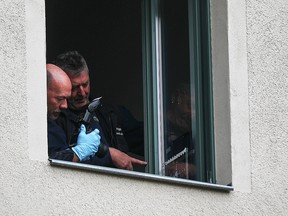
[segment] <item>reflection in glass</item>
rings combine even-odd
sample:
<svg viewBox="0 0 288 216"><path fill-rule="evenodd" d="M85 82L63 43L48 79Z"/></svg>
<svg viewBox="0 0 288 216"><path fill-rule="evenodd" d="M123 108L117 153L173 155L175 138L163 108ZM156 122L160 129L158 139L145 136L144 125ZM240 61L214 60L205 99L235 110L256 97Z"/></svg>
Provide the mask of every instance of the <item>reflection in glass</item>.
<svg viewBox="0 0 288 216"><path fill-rule="evenodd" d="M165 145L165 175L170 176L176 177L183 178L195 179L195 150L194 141L192 134L192 121L195 120L195 113L191 107L192 100L190 92L190 84L180 83L178 88L175 89L172 93L169 101L166 102L167 109L165 115L165 131L164 135Z"/></svg>
<svg viewBox="0 0 288 216"><path fill-rule="evenodd" d="M163 91L164 99L163 103L164 115L164 163L161 165L166 176L190 179L196 179L195 148L194 144L195 140L195 136L192 130L192 124L195 124L195 117L194 94L190 91L194 88L191 84L189 57L189 39L188 4L187 0L166 0L161 2L161 9L162 49L162 53L166 53L162 57L163 67Z"/></svg>

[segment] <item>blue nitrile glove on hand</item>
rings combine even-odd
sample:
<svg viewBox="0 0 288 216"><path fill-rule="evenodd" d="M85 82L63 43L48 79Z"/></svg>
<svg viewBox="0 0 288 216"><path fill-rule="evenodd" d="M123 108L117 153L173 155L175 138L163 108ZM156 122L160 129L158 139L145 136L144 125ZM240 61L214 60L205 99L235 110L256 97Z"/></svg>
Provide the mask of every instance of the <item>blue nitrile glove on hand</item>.
<svg viewBox="0 0 288 216"><path fill-rule="evenodd" d="M82 161L89 159L90 156L95 155L95 154L98 150L98 148L100 144L100 138L99 131L100 130L96 129L91 132L92 133L86 134L86 127L82 124L80 127L80 132L78 136L77 143L78 144L74 147L72 147L72 149L76 155L77 155L81 162Z"/></svg>

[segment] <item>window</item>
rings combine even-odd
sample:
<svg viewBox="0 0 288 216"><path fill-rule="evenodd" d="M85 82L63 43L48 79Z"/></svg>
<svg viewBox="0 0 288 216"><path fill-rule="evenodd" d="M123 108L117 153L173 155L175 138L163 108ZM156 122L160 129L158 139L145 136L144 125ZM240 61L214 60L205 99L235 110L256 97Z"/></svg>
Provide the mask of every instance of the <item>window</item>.
<svg viewBox="0 0 288 216"><path fill-rule="evenodd" d="M209 182L215 182L215 177L213 159L213 154L212 99L210 71L209 36L208 10L209 8L206 1L177 1L169 0L167 1L160 1L151 5L152 9L147 9L147 13L154 12L151 19L151 39L146 41L147 44L152 44L152 50L146 52L147 56L151 63L150 68L150 74L147 75L147 95L146 99L154 97L154 103L148 109L146 113L150 114L147 118L147 131L150 131L150 135L154 134L154 141L152 137L149 148L155 153L150 155L149 162L157 165L150 165L152 172L163 175L186 178ZM154 91L149 94L149 91L154 88ZM147 100L145 104L150 104ZM159 93L155 96L155 92ZM155 129L151 129L156 125Z"/></svg>
<svg viewBox="0 0 288 216"><path fill-rule="evenodd" d="M132 132L125 136L130 143L130 150L132 154L147 161L149 165L144 169L136 169L142 172L181 179L185 179L211 183L219 183L216 178L217 168L215 162L215 153L213 107L213 88L211 62L209 0L109 0L86 1L64 0L48 0L46 4L47 52L47 62L51 62L57 54L70 50L78 50L86 59L90 70L91 90L91 97L104 96L102 101L123 107L141 126L137 130L137 137Z"/></svg>

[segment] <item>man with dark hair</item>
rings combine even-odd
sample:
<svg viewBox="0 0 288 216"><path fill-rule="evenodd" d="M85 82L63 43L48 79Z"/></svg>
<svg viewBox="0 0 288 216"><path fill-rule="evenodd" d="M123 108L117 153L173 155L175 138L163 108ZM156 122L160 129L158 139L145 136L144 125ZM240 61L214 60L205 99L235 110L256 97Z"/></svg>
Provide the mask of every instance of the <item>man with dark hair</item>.
<svg viewBox="0 0 288 216"><path fill-rule="evenodd" d="M77 138L77 143L73 148L69 148L66 143L66 137L63 129L56 124L55 121L63 110L68 108L67 104L67 100L71 94L71 83L69 78L64 71L55 65L51 64L46 64L47 76L47 109L48 147L48 154L50 158L77 162L86 160L97 152L100 141L99 131L96 129L87 135L85 125L81 125L80 132Z"/></svg>
<svg viewBox="0 0 288 216"><path fill-rule="evenodd" d="M62 127L66 134L67 143L73 144L73 135L78 128L80 118L81 120L90 102L89 98L90 92L90 85L89 70L86 62L82 55L75 51L71 51L58 55L54 63L61 68L69 77L72 84L71 96L68 101L68 105L69 109L62 113L56 122ZM146 162L131 157L126 154L129 149L123 134L121 124L121 120L115 108L110 106L101 104L95 112L95 116L91 119L90 126L93 128L98 128L101 136L101 143L109 147L109 151L101 158L95 156L84 163L104 166L115 167L123 169L133 170L133 164L142 165L146 165Z"/></svg>

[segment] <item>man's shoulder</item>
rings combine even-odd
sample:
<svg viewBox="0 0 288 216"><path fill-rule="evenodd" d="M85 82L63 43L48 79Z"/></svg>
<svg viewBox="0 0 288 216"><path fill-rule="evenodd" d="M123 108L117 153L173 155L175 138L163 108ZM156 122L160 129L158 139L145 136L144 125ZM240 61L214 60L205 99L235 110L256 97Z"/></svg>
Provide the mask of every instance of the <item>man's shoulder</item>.
<svg viewBox="0 0 288 216"><path fill-rule="evenodd" d="M113 111L115 108L115 106L111 104L107 103L103 103L103 102L99 105L98 109L99 107L99 110L104 111Z"/></svg>
<svg viewBox="0 0 288 216"><path fill-rule="evenodd" d="M58 128L59 127L57 123L56 125L56 121L48 118L47 121L47 123L48 131L54 129L54 128Z"/></svg>
<svg viewBox="0 0 288 216"><path fill-rule="evenodd" d="M53 140L52 144L54 142L57 143L56 140L63 139L65 142L65 137L63 129L56 123L56 121L48 119L47 124L48 122L47 126L48 132L48 136L49 146L51 142L51 140Z"/></svg>
<svg viewBox="0 0 288 216"><path fill-rule="evenodd" d="M71 109L67 109L62 111L61 112L59 116L56 121L58 124L63 122L70 121L74 122L78 122L79 118L79 116L80 114L73 112Z"/></svg>
<svg viewBox="0 0 288 216"><path fill-rule="evenodd" d="M98 107L96 111L95 111L98 116L99 114L103 116L106 116L106 118L109 116L113 115L116 111L115 106L114 106L110 104L105 103L101 103Z"/></svg>

